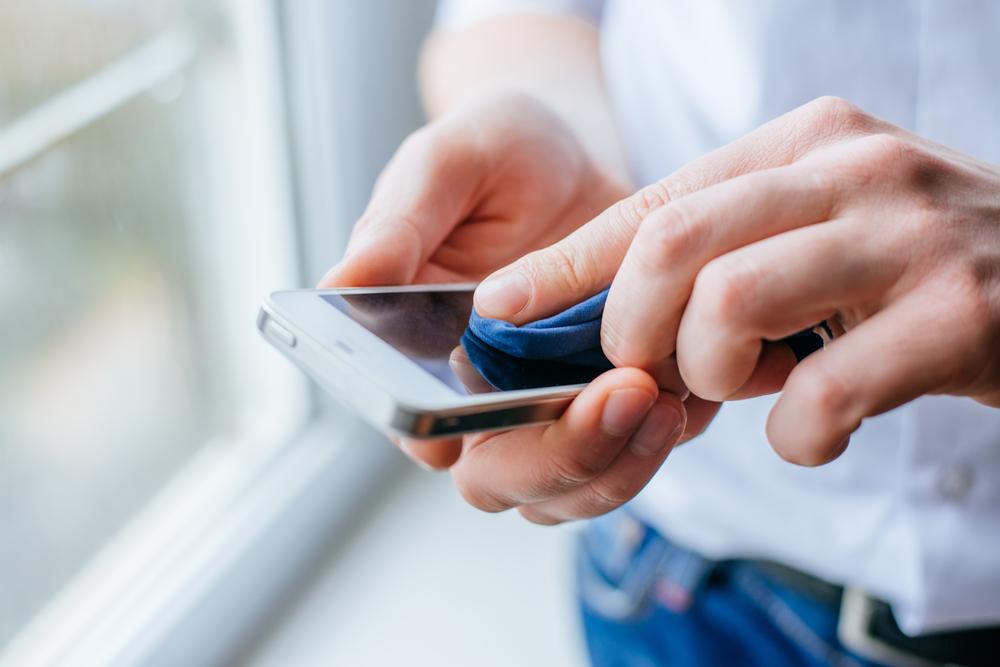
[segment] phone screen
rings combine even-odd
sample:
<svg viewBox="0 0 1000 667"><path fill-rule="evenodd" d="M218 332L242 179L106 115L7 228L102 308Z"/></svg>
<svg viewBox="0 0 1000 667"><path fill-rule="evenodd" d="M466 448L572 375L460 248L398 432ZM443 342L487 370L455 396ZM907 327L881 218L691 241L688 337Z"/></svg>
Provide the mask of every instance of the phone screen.
<svg viewBox="0 0 1000 667"><path fill-rule="evenodd" d="M480 350L467 351L463 341L473 307L473 290L447 291L387 292L360 294L323 294L318 297L348 316L460 394L477 394L508 390L570 385L581 383L580 379L552 375L545 372L547 362L491 356L486 362ZM477 359L478 367L469 357ZM484 373L494 381L487 380Z"/></svg>

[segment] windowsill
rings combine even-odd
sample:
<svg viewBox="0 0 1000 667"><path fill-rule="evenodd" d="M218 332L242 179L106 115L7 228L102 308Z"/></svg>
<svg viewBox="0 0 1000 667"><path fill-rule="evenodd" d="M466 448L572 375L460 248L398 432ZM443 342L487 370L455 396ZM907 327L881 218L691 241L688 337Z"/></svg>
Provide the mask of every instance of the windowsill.
<svg viewBox="0 0 1000 667"><path fill-rule="evenodd" d="M531 525L513 511L498 515L483 514L464 503L446 474L431 474L412 469L349 541L329 555L321 571L242 667L279 667L328 664L379 666L399 665L445 667L532 665L554 667L586 664L573 593L573 549L576 531L573 525L550 528Z"/></svg>
<svg viewBox="0 0 1000 667"><path fill-rule="evenodd" d="M337 411L325 419L311 422L304 431L289 418L258 425L244 441L206 447L168 486L0 655L0 667L112 665L123 667L158 665L208 666L227 663L244 648L329 547L330 540L350 530L399 467L401 456L378 434L349 415Z"/></svg>

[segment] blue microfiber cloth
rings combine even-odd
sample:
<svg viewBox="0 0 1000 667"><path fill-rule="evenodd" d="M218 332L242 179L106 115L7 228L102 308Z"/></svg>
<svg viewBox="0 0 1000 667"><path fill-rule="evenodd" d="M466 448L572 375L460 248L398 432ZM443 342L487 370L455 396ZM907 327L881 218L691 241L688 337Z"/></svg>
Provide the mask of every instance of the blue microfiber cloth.
<svg viewBox="0 0 1000 667"><path fill-rule="evenodd" d="M601 350L601 322L608 291L605 291L552 317L529 323L519 327L502 320L483 318L473 308L469 325L461 340L470 361L489 383L502 390L521 389L587 383L614 366Z"/></svg>
<svg viewBox="0 0 1000 667"><path fill-rule="evenodd" d="M470 361L489 383L501 390L524 389L587 383L614 366L601 349L601 327L603 313L609 289L552 317L529 323L519 327L502 320L483 318L473 309L468 327L461 340ZM810 329L783 340L792 347L798 361L824 346L822 338Z"/></svg>

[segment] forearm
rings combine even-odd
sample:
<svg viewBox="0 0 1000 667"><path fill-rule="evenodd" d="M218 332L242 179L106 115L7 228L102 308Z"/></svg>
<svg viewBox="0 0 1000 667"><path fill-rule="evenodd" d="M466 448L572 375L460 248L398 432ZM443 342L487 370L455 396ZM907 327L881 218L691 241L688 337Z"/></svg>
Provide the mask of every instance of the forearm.
<svg viewBox="0 0 1000 667"><path fill-rule="evenodd" d="M631 182L603 81L599 55L598 34L593 28L572 19L527 15L496 19L457 33L433 33L424 47L420 71L421 88L427 114L433 119L474 98L504 91L521 92L532 96L546 105L568 124L592 158L610 177L631 188Z"/></svg>

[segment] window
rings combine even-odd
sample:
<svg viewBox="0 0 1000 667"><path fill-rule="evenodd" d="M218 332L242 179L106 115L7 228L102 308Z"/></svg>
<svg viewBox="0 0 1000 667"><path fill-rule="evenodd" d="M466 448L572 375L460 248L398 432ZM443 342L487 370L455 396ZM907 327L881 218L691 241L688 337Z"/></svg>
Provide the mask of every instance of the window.
<svg viewBox="0 0 1000 667"><path fill-rule="evenodd" d="M9 639L209 436L230 426L233 408L226 404L224 388L212 386L205 341L210 332L198 296L192 185L182 171L191 149L183 123L190 95L183 95L184 78L179 71L46 149L8 166L0 181L0 311L6 324L0 331L0 559L0 642ZM60 85L85 78L149 37L141 12L99 13L52 2L5 2L6 22L18 17L23 32L4 26L20 39L0 40L6 86L2 100L2 118L31 124L33 113L44 113L43 95L58 98ZM32 128L6 121L0 143L9 156L19 134ZM179 70L190 57L190 45L178 41L169 64Z"/></svg>
<svg viewBox="0 0 1000 667"><path fill-rule="evenodd" d="M156 543L194 525L186 500L210 491L220 512L226 487L235 498L234 470L282 449L303 426L312 406L304 379L257 338L253 325L257 304L266 290L297 286L299 279L282 112L280 64L276 54L274 9L268 2L185 2L181 0L6 0L0 6L0 311L5 325L0 329L0 642L3 665L41 654L31 637L47 624L67 637L82 606L107 606L151 559ZM212 501L203 495L199 513L212 517Z"/></svg>
<svg viewBox="0 0 1000 667"><path fill-rule="evenodd" d="M312 283L338 255L380 169L401 139L422 122L413 79L414 55L431 17L433 1L395 0L6 0L0 4L0 315L0 587L0 665L216 665L237 656L334 537L351 524L401 463L384 439L311 391L303 376L257 335L254 323L260 301L269 291Z"/></svg>

